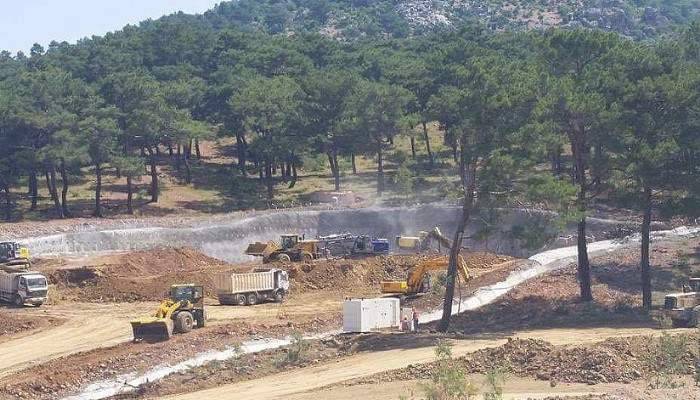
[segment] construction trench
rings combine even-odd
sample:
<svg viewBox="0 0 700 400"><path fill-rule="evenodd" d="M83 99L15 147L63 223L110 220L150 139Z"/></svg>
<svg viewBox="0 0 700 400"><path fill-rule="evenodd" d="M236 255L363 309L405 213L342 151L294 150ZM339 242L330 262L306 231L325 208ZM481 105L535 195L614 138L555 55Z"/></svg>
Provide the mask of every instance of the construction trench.
<svg viewBox="0 0 700 400"><path fill-rule="evenodd" d="M112 252L148 251L165 247L188 247L198 249L208 256L224 261L252 265L256 262L242 253L249 242L271 240L283 233L303 233L310 237L335 233L350 232L391 238L400 234L411 234L438 226L451 237L459 212L458 208L426 206L414 208L393 209L381 208L349 210L287 211L264 213L256 216L221 218L214 224L193 224L181 227L141 227L94 231L86 230L20 240L31 248L35 257L91 257ZM507 213L493 228L477 218L471 224L464 246L473 251L483 250L508 256L528 259L516 269L492 278L452 308L455 313L479 308L493 302L527 280L569 266L575 261L576 249L571 241L572 226L563 232L547 232L547 245L534 249L525 249L513 231L514 227L532 224L546 228L553 215L546 212L520 210ZM100 399L137 390L141 385L215 361L227 360L245 353L255 353L288 345L291 339L282 335L258 336L253 340L247 340L235 346L209 350L200 349L189 358L172 363L166 361L134 372L82 384L79 392L62 397L69 400ZM618 238L610 240L599 240L634 224L610 220L590 218L589 223L590 235L589 252L593 258L617 249L638 247L637 238ZM332 321L321 328L308 331L308 338L325 338L339 334ZM697 230L678 229L654 233L657 239L697 235ZM441 316L433 303L429 309L425 309L420 318L422 324L427 324ZM390 257L380 262L395 262L400 259ZM489 227L487 237L478 233ZM330 263L329 269L343 265ZM317 288L321 292L329 289Z"/></svg>

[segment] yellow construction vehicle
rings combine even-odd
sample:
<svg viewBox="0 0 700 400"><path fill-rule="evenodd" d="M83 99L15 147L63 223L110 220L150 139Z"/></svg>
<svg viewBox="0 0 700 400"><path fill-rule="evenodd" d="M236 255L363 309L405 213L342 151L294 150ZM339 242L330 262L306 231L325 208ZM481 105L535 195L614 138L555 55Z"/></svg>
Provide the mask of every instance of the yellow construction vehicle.
<svg viewBox="0 0 700 400"><path fill-rule="evenodd" d="M424 251L429 249L433 240L437 242L439 246L449 249L452 245L451 241L443 235L439 228L435 227L430 231L421 231L418 236L397 236L395 242L398 248L403 250Z"/></svg>
<svg viewBox="0 0 700 400"><path fill-rule="evenodd" d="M258 242L249 244L248 248L246 249L245 254L255 256L259 256L263 258L263 263L268 263L276 261L286 262L293 261L300 261L309 262L320 257L321 253L318 240L305 240L303 236L296 234L285 234L281 236L280 244L272 241L266 243Z"/></svg>
<svg viewBox="0 0 700 400"><path fill-rule="evenodd" d="M682 293L673 293L665 295L664 311L671 320L674 327L696 327L700 328L700 276L689 280L688 284L684 286Z"/></svg>
<svg viewBox="0 0 700 400"><path fill-rule="evenodd" d="M205 317L203 300L204 296L203 286L191 284L171 285L168 299L163 300L153 316L140 318L131 321L134 341L160 341L167 340L175 333L188 333L194 328L200 328L205 326Z"/></svg>
<svg viewBox="0 0 700 400"><path fill-rule="evenodd" d="M410 295L415 295L428 292L431 288L430 277L427 272L447 269L449 262L449 256L443 256L431 259L422 262L410 270L406 281L381 281L381 292L387 294ZM461 255L458 258L457 271L465 282L469 281L471 277L469 270L465 261Z"/></svg>
<svg viewBox="0 0 700 400"><path fill-rule="evenodd" d="M29 254L28 248L15 242L0 242L0 267L8 269L27 269L30 267Z"/></svg>

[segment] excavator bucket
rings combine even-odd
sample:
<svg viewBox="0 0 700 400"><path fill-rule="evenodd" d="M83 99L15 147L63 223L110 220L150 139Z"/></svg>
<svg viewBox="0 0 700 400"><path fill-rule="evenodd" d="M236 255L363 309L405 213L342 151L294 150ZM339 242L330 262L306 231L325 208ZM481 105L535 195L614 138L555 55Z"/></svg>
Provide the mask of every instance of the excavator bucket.
<svg viewBox="0 0 700 400"><path fill-rule="evenodd" d="M139 341L154 342L167 340L172 336L174 325L172 320L166 318L146 317L131 321L134 341Z"/></svg>

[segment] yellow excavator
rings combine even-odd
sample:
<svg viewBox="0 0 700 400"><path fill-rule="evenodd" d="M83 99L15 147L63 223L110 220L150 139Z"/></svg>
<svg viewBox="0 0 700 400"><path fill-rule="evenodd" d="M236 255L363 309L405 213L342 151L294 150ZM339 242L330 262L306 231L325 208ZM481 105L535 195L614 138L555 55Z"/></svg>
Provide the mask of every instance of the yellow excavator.
<svg viewBox="0 0 700 400"><path fill-rule="evenodd" d="M429 271L444 270L449 266L449 256L441 256L421 262L410 270L406 281L381 281L381 291L386 294L415 295L428 292L431 288ZM407 247L419 249L429 249L430 241L434 240L448 251L452 249L452 242L442 234L439 228L435 227L429 232L422 232L417 242L409 240L403 242ZM465 282L471 280L471 275L465 260L460 254L457 261L457 271ZM401 247L401 239L406 237L397 237L397 244Z"/></svg>
<svg viewBox="0 0 700 400"><path fill-rule="evenodd" d="M194 328L201 328L205 326L204 299L204 293L203 286L191 284L171 285L168 299L162 301L153 316L136 319L131 321L134 342L145 341L151 342L168 340L175 333L188 333Z"/></svg>
<svg viewBox="0 0 700 400"><path fill-rule="evenodd" d="M451 241L442 234L441 230L437 226L430 231L420 231L418 236L397 236L395 240L396 245L399 249L417 251L425 251L429 249L432 242L437 241L438 245L447 249L451 248Z"/></svg>
<svg viewBox="0 0 700 400"><path fill-rule="evenodd" d="M446 270L449 265L449 256L442 256L430 259L420 263L409 271L407 281L381 281L381 293L400 295L416 295L428 292L431 288L430 276L427 272L441 270ZM457 271L465 282L471 280L471 276L464 258L460 255L458 259Z"/></svg>

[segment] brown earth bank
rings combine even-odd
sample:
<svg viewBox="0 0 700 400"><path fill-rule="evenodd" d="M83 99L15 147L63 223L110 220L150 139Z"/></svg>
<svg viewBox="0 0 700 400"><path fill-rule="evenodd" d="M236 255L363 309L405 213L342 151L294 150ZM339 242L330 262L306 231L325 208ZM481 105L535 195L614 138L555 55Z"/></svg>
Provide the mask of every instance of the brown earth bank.
<svg viewBox="0 0 700 400"><path fill-rule="evenodd" d="M700 334L691 331L686 334L668 335L657 338L641 336L637 337L611 338L599 343L581 346L555 346L543 340L531 339L511 339L503 346L485 349L452 360L410 366L400 370L392 371L361 380L356 383L372 383L396 380L431 379L436 377L440 369L445 367L471 374L485 374L495 371L505 374L513 374L519 376L526 376L548 381L554 386L561 382L570 383L583 383L591 385L614 382L629 383L642 379L661 385L665 379L671 379L675 375L695 375L700 361Z"/></svg>
<svg viewBox="0 0 700 400"><path fill-rule="evenodd" d="M575 326L605 326L611 322L648 325L659 324L655 320L657 313L648 314L641 309L641 291L639 261L639 250L635 248L617 250L591 260L593 291L594 302L589 303L579 302L579 289L575 264L523 283L492 304L454 316L449 329L466 333L501 332L542 327ZM700 276L700 238L667 241L654 244L651 251L652 277L655 303L657 307L663 304L663 294L678 291L690 276ZM436 324L430 324L428 329L434 329Z"/></svg>
<svg viewBox="0 0 700 400"><path fill-rule="evenodd" d="M243 272L262 265L258 262L233 265L205 255L196 250L188 248L173 249L159 249L98 256L82 259L59 258L55 259L37 259L34 264L37 269L47 274L50 282L53 286L52 295L54 301L123 302L156 301L162 298L172 283L203 283L207 297L215 297L214 277L217 273L231 271ZM292 296L315 291L339 293L355 296L378 294L379 283L384 279L406 279L409 270L423 260L436 255L399 255L391 256L370 257L361 259L322 259L306 264L296 263L270 265L290 271ZM492 266L513 259L509 257L483 252L465 252L465 258L472 268L477 280L468 285L472 287L485 281L479 277L487 275L496 280L513 270L515 266L505 265L498 268L499 274L492 274Z"/></svg>

